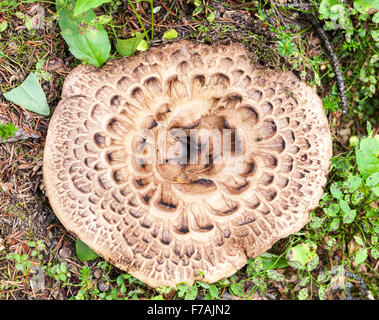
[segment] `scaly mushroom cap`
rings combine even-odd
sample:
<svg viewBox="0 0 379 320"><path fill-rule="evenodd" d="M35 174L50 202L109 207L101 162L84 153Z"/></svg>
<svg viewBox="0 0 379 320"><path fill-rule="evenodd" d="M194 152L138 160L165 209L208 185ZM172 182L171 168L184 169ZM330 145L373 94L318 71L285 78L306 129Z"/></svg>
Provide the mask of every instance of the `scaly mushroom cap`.
<svg viewBox="0 0 379 320"><path fill-rule="evenodd" d="M196 278L211 283L227 277L246 264L247 260L265 252L278 240L300 230L309 221L309 212L316 207L323 191L332 153L331 135L321 101L313 90L290 73L268 70L251 65L248 51L238 44L211 46L180 41L151 49L136 56L111 61L100 70L81 64L71 72L64 83L62 98L55 111L49 126L44 157L44 178L49 199L56 214L65 227L107 260L153 287L186 281L191 284ZM221 150L213 140L214 135L229 143L231 149ZM204 155L208 161L200 161Z"/></svg>

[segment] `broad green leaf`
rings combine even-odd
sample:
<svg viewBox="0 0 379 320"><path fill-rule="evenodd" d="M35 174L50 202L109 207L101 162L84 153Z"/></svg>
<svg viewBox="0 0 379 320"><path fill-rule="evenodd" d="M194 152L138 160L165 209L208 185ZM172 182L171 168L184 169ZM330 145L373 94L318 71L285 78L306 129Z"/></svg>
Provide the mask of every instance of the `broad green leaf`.
<svg viewBox="0 0 379 320"><path fill-rule="evenodd" d="M266 252L259 256L262 262L262 269L265 270L271 270L277 268L283 268L288 266L288 264L284 258L280 258L276 255Z"/></svg>
<svg viewBox="0 0 379 320"><path fill-rule="evenodd" d="M230 286L230 290L231 294L233 294L240 297L244 296L244 291L243 287L241 283L232 283Z"/></svg>
<svg viewBox="0 0 379 320"><path fill-rule="evenodd" d="M316 251L317 247L314 243L310 242L306 242L293 247L289 250L287 254L287 258L288 262L292 267L299 268L305 267L308 263L315 259L316 255L317 257Z"/></svg>
<svg viewBox="0 0 379 320"><path fill-rule="evenodd" d="M328 207L323 209L326 214L331 217L336 217L338 214L340 210L339 206L337 205L339 204L333 203L328 206Z"/></svg>
<svg viewBox="0 0 379 320"><path fill-rule="evenodd" d="M219 292L217 287L214 285L210 285L209 287L209 291L212 297L218 297Z"/></svg>
<svg viewBox="0 0 379 320"><path fill-rule="evenodd" d="M319 11L319 13L325 17L326 18L332 18L330 17L331 13L331 8L338 3L338 0L322 0L320 4Z"/></svg>
<svg viewBox="0 0 379 320"><path fill-rule="evenodd" d="M132 56L143 39L144 35L144 34L137 32L135 36L131 38L127 39L117 39L116 47L117 53L118 51L121 56Z"/></svg>
<svg viewBox="0 0 379 320"><path fill-rule="evenodd" d="M96 259L98 256L93 250L88 247L85 243L78 239L77 238L76 245L76 254L79 260L84 261L88 261Z"/></svg>
<svg viewBox="0 0 379 320"><path fill-rule="evenodd" d="M173 39L177 38L178 34L176 30L175 29L171 29L171 30L165 32L162 39Z"/></svg>
<svg viewBox="0 0 379 320"><path fill-rule="evenodd" d="M378 248L375 248L371 249L371 254L374 259L378 259L379 257L379 252Z"/></svg>
<svg viewBox="0 0 379 320"><path fill-rule="evenodd" d="M364 178L366 178L371 175L379 171L379 139L370 137L367 137L361 140L359 148L356 152L356 158L359 171L361 172Z"/></svg>
<svg viewBox="0 0 379 320"><path fill-rule="evenodd" d="M142 39L137 47L137 50L140 51L146 51L149 47L149 45L147 41L143 39Z"/></svg>
<svg viewBox="0 0 379 320"><path fill-rule="evenodd" d="M346 213L351 211L351 210L347 201L343 200L339 200L338 204L339 204L340 207L342 212Z"/></svg>
<svg viewBox="0 0 379 320"><path fill-rule="evenodd" d="M298 298L299 300L303 300L307 299L308 295L308 289L306 288L304 288L300 290L298 296Z"/></svg>
<svg viewBox="0 0 379 320"><path fill-rule="evenodd" d="M8 25L7 21L4 20L0 25L0 32L2 32L6 30Z"/></svg>
<svg viewBox="0 0 379 320"><path fill-rule="evenodd" d="M364 247L365 246L363 240L362 241L361 237L357 236L354 236L354 239L356 243Z"/></svg>
<svg viewBox="0 0 379 320"><path fill-rule="evenodd" d="M343 198L343 194L341 190L341 188L339 184L340 183L335 182L331 184L330 189L331 194L337 199L341 199Z"/></svg>
<svg viewBox="0 0 379 320"><path fill-rule="evenodd" d="M198 292L198 291L197 287L193 286L188 290L188 291L185 296L184 299L187 300L192 300L196 299Z"/></svg>
<svg viewBox="0 0 379 320"><path fill-rule="evenodd" d="M30 73L23 83L18 87L12 90L7 93L4 93L4 97L8 100L30 111L43 115L49 115L50 111L49 106L46 99L46 96L41 86L37 77L34 73Z"/></svg>
<svg viewBox="0 0 379 320"><path fill-rule="evenodd" d="M79 18L74 17L69 7L62 7L62 0L57 0L57 11L59 14L59 18L58 22L61 29L61 34L68 45L71 53L78 59L95 66L100 67L109 59L111 47L107 33L102 25L98 23L94 25L90 25L91 22L96 16L92 9L88 10L84 16Z"/></svg>
<svg viewBox="0 0 379 320"><path fill-rule="evenodd" d="M267 275L271 280L278 281L283 281L285 279L284 276L275 270L268 270L266 274L267 274Z"/></svg>
<svg viewBox="0 0 379 320"><path fill-rule="evenodd" d="M359 264L363 262L367 259L368 255L367 249L365 248L360 248L356 254L355 257L355 261L358 265Z"/></svg>
<svg viewBox="0 0 379 320"><path fill-rule="evenodd" d="M327 296L326 295L327 291L324 287L320 287L318 291L318 295L320 300L326 300Z"/></svg>
<svg viewBox="0 0 379 320"><path fill-rule="evenodd" d="M77 16L84 12L97 7L105 3L113 1L111 0L77 0L74 10L74 16Z"/></svg>
<svg viewBox="0 0 379 320"><path fill-rule="evenodd" d="M375 172L375 173L368 177L366 181L366 185L372 187L377 186L375 185L379 184L379 172Z"/></svg>
<svg viewBox="0 0 379 320"><path fill-rule="evenodd" d="M343 186L344 190L345 188L347 192L351 193L358 189L360 187L362 180L360 176L358 175L353 175L348 178L348 179L344 181Z"/></svg>
<svg viewBox="0 0 379 320"><path fill-rule="evenodd" d="M359 190L355 192L354 192L351 198L351 201L354 206L358 205L364 198L365 197L363 192Z"/></svg>
<svg viewBox="0 0 379 320"><path fill-rule="evenodd" d="M355 0L353 6L354 4L354 8L360 13L367 14L372 14L378 11L379 11L379 0Z"/></svg>

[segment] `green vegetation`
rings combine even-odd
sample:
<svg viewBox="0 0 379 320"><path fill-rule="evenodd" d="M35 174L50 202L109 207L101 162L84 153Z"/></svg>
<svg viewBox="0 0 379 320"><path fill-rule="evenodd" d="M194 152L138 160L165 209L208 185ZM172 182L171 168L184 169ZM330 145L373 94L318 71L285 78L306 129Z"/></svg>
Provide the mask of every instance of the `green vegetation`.
<svg viewBox="0 0 379 320"><path fill-rule="evenodd" d="M131 275L122 272L98 256L79 240L71 238L56 222L45 225L46 236L29 230L19 234L12 231L11 224L31 226L32 212L50 212L38 175L40 156L44 147L20 142L10 151L0 148L0 164L12 160L0 176L0 193L2 197L0 219L3 229L0 233L0 299L24 298L30 294L30 280L35 266L40 267L46 276L45 291L35 291L44 298L80 300L87 299L195 299L201 297L208 300L227 299L230 295L242 299L254 299L258 296L280 299L333 299L357 297L378 299L377 266L379 255L378 239L379 155L378 117L379 113L378 84L379 60L379 9L376 1L360 0L351 1L315 0L301 7L281 4L273 1L229 2L194 0L182 7L174 0L169 7L164 7L157 1L127 1L127 12L121 1L95 0L59 0L55 2L2 0L0 4L0 66L1 113L7 110L6 124L0 122L0 136L3 142L16 133L15 120L27 121L20 117L21 107L32 112L29 128L36 128L45 134L46 129L34 115L49 115L51 107L56 106L66 70L46 67L50 56L58 58L70 69L82 62L100 67L112 58L131 56L139 50L145 50L156 41L174 40L184 37L210 43L227 40L244 42L256 56L255 60L274 68L291 70L303 80L316 88L322 99L332 129L334 146L328 182L318 207L311 214L310 222L300 232L278 242L266 253L248 261L247 265L231 277L212 284L196 281L192 286L181 282L176 288L162 287L153 291ZM349 112L341 118L341 97L331 54L337 59L343 75ZM35 3L46 8L44 20L46 32L36 29L32 14ZM329 52L306 15L314 17L327 36L334 52ZM7 189L16 190L24 180L28 183L19 190L27 190L22 207L17 205ZM28 174L13 172L12 165L21 166ZM360 286L361 282L366 283L368 292ZM189 25L181 25L185 17ZM336 295L336 286L343 292ZM353 282L356 286L350 291Z"/></svg>

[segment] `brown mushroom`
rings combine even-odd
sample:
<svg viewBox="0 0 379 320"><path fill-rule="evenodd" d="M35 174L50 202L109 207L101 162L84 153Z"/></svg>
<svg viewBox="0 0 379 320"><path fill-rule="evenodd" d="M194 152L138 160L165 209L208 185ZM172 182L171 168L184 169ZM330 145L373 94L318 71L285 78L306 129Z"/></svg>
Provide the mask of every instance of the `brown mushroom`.
<svg viewBox="0 0 379 320"><path fill-rule="evenodd" d="M48 196L55 213L66 228L106 259L151 286L170 285L185 281L191 284L196 278L209 283L227 277L246 264L247 260L265 252L278 240L298 231L309 221L309 212L316 207L323 191L331 155L331 135L321 101L313 90L290 73L270 70L251 65L249 52L242 46L235 44L211 46L183 40L151 49L138 55L109 62L101 70L85 65L77 66L66 79L60 101L50 122L44 157L44 177ZM231 144L231 152L224 152L214 143L210 133L228 133L220 137ZM207 162L195 161L200 154L206 158ZM197 132L195 139L191 132Z"/></svg>

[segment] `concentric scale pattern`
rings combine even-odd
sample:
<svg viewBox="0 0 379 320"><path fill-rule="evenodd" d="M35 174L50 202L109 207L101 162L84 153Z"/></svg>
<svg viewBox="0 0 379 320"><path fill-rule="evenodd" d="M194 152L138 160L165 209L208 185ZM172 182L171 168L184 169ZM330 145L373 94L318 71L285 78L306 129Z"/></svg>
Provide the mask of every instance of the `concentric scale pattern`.
<svg viewBox="0 0 379 320"><path fill-rule="evenodd" d="M198 278L211 283L230 275L246 264L248 258L253 258L267 250L278 240L300 230L309 221L309 212L316 207L322 194L331 155L331 135L321 101L313 90L290 73L278 72L251 65L248 51L238 44L211 46L184 41L180 41L151 49L134 57L111 61L100 70L90 66L82 65L74 69L65 81L61 100L54 113L49 127L44 158L44 177L49 199L56 214L65 227L106 259L153 287L172 285L184 281L191 283ZM222 153L208 140L207 164L195 164L179 160L190 160L184 144L172 133L176 128L185 133L184 139L191 144L191 129L229 132L222 138L231 142L232 152Z"/></svg>

